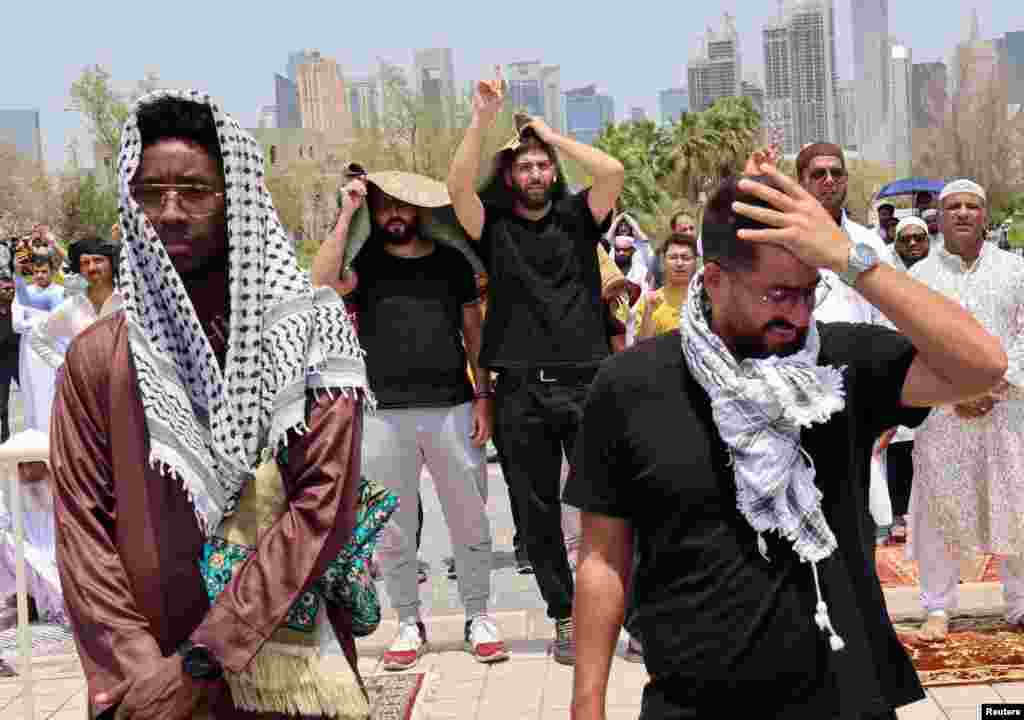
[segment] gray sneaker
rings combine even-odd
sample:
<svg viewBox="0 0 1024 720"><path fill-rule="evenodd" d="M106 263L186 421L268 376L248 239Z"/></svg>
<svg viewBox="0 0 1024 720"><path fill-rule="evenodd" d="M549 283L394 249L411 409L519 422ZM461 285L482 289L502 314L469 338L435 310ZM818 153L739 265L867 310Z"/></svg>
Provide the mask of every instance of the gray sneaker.
<svg viewBox="0 0 1024 720"><path fill-rule="evenodd" d="M560 664L567 665L574 665L576 660L576 649L574 635L574 623L572 617L555 621L555 637L552 646L552 655L554 660Z"/></svg>

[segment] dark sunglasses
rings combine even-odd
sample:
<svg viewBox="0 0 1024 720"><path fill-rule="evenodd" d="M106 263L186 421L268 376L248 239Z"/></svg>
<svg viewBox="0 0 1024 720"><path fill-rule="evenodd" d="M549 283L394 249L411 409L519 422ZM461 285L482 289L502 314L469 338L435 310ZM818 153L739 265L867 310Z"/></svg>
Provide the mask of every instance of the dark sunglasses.
<svg viewBox="0 0 1024 720"><path fill-rule="evenodd" d="M816 182L824 179L829 174L833 180L839 181L845 179L847 175L846 169L840 167L838 168L816 168L810 172L810 178Z"/></svg>

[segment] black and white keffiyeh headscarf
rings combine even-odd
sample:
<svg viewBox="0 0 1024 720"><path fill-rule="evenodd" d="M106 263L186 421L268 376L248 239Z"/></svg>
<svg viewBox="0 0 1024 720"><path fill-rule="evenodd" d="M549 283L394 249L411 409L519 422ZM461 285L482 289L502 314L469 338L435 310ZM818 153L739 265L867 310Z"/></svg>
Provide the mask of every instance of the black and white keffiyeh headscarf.
<svg viewBox="0 0 1024 720"><path fill-rule="evenodd" d="M838 544L821 508L822 493L815 484L815 467L800 443L801 428L824 422L845 407L845 393L841 369L817 365L821 339L814 321L810 325L804 348L791 356L737 360L720 337L712 331L705 313L704 269L693 277L680 319L683 354L690 372L710 397L714 422L724 443L728 446L735 477L738 509L757 534L759 551L767 560L767 547L762 534L772 530L791 542L801 560L811 563L818 599L815 622L830 633L833 650L843 648L842 641L833 629L820 591L816 563L832 555Z"/></svg>
<svg viewBox="0 0 1024 720"><path fill-rule="evenodd" d="M150 464L183 483L205 535L210 537L228 514L268 448L275 453L286 443L288 431L305 432L307 389L361 393L372 407L363 355L354 328L336 291L328 288L313 289L307 276L299 267L291 244L279 220L263 178L263 156L256 141L206 93L191 91L157 91L139 99L124 127L119 162L120 223L123 234L119 287L129 330L129 341L140 387L150 444ZM229 261L229 335L226 362L223 373L184 286L154 228L130 194L129 186L141 162L142 144L137 119L138 108L167 96L208 106L214 118L223 161Z"/></svg>

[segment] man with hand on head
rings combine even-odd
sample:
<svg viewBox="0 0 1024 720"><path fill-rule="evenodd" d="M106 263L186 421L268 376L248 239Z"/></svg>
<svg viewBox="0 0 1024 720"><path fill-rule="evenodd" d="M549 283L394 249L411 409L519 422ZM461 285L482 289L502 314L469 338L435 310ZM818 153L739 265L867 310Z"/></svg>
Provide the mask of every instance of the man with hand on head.
<svg viewBox="0 0 1024 720"><path fill-rule="evenodd" d="M489 372L480 368L479 357L483 317L470 249L451 247L451 232L462 234L453 215L446 223L444 211L450 212L448 193L442 182L406 172L375 172L352 180L341 190L341 208L334 234L319 250L311 272L313 285L339 285L343 258L350 258L357 284L351 296L358 315L359 338L365 350L370 383L378 403L378 413L366 419L363 444L363 473L390 488L400 499L394 521L399 532L384 533L378 551L392 607L398 612L399 628L382 661L387 671L413 668L428 648L426 625L421 618L417 574L418 495L423 464L429 469L449 531L461 598L465 608L464 647L478 662L489 663L507 659L508 652L497 625L487 611L492 561L492 538L488 515L485 447L493 426L493 398ZM476 387L467 376L467 357Z"/></svg>
<svg viewBox="0 0 1024 720"><path fill-rule="evenodd" d="M587 390L600 362L610 354L610 341L602 295L597 249L624 184L623 164L599 150L556 133L537 117L520 125L519 135L498 154L480 194L476 186L484 136L503 106L502 82L480 82L473 103L473 117L454 159L447 184L460 223L478 248L490 278L490 298L480 364L500 374L496 388L496 434L536 579L555 627L554 660L565 665L576 661L572 614L573 580L561 528L560 478L563 453L570 459ZM593 186L576 195L569 195L558 152L578 162L593 180Z"/></svg>
<svg viewBox="0 0 1024 720"><path fill-rule="evenodd" d="M871 529L865 523L869 460L874 439L891 426L919 424L932 406L959 402L990 390L1005 374L1008 359L999 342L960 306L880 261L872 245L854 242L810 192L765 163L762 178L728 179L712 196L703 218L704 268L691 283L679 331L657 337L605 362L591 388L576 449L576 474L566 487L565 500L583 510L583 551L577 578L578 657L574 682L573 717L579 720L604 718L609 668L623 619L627 582L636 548L634 628L642 639L650 681L644 691L641 720L743 716L754 698L759 718L896 718L894 709L924 697L918 678L889 621L875 570ZM822 268L830 270L883 311L903 334L868 324L815 323L814 308Z"/></svg>

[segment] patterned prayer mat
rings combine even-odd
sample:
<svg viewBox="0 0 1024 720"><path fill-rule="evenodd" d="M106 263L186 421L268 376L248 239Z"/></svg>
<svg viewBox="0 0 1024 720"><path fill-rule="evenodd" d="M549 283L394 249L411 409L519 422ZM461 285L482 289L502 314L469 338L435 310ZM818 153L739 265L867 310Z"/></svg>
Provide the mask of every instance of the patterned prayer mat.
<svg viewBox="0 0 1024 720"><path fill-rule="evenodd" d="M364 678L370 700L372 720L412 720L416 702L422 690L426 673L391 673L379 675L372 675Z"/></svg>
<svg viewBox="0 0 1024 720"><path fill-rule="evenodd" d="M895 623L897 634L907 651L924 686L983 684L1024 681L1024 627L1008 625L1000 615L996 617L953 618L950 623L950 633L945 642L927 643L915 637L920 623Z"/></svg>
<svg viewBox="0 0 1024 720"><path fill-rule="evenodd" d="M73 654L77 652L72 633L70 627L54 624L34 624L30 626L32 638L31 640L33 657L44 657L58 655ZM15 657L18 652L17 628L13 627L0 633L0 658L8 658Z"/></svg>
<svg viewBox="0 0 1024 720"><path fill-rule="evenodd" d="M899 587L919 585L919 571L917 562L905 560L905 545L886 545L876 547L876 568L882 587ZM961 582L1000 582L999 559L991 555L979 555L961 563Z"/></svg>

